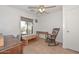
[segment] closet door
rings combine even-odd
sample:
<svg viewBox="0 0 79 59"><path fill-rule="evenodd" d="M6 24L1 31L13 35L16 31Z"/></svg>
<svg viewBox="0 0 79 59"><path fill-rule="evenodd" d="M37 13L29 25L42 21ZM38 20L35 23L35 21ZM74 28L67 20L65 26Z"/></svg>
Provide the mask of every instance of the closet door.
<svg viewBox="0 0 79 59"><path fill-rule="evenodd" d="M64 32L65 30L64 35L64 40L63 38L64 47L67 48L77 51L79 51L79 46L78 48L79 42L79 6L66 6L66 9L64 6L64 14L63 12L64 17L64 19L63 17L64 23L62 23L66 25L64 25L65 27L65 29Z"/></svg>

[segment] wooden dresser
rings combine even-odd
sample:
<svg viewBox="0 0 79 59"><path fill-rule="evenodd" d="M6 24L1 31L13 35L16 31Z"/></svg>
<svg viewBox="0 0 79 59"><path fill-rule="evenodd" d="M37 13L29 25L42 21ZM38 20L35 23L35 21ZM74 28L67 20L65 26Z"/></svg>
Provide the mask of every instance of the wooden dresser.
<svg viewBox="0 0 79 59"><path fill-rule="evenodd" d="M22 42L17 39L13 37L5 36L4 39L4 46L2 47L0 47L0 54L22 54L23 52L23 47Z"/></svg>

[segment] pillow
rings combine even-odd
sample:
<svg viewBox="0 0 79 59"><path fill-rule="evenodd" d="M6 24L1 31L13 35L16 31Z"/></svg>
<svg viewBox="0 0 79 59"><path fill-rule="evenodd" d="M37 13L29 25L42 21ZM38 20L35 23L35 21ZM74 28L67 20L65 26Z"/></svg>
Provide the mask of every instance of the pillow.
<svg viewBox="0 0 79 59"><path fill-rule="evenodd" d="M0 33L0 47L3 47L4 45L4 35L3 37L2 33Z"/></svg>

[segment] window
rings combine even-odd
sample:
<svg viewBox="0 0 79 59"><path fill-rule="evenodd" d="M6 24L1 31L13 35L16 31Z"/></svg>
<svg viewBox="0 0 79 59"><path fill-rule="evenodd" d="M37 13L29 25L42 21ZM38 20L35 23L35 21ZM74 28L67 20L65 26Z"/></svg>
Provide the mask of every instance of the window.
<svg viewBox="0 0 79 59"><path fill-rule="evenodd" d="M28 35L33 33L33 20L28 18L21 17L21 23L20 21L21 27L21 34L23 34Z"/></svg>

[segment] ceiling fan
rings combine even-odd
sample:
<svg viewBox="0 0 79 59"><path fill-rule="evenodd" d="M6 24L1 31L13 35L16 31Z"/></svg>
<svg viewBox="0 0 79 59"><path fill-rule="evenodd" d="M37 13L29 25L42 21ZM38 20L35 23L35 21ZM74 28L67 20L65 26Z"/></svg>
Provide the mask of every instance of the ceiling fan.
<svg viewBox="0 0 79 59"><path fill-rule="evenodd" d="M30 6L28 7L31 11L36 12L41 14L46 13L47 13L46 9L48 9L56 7L57 6L50 6L40 5L38 6Z"/></svg>

